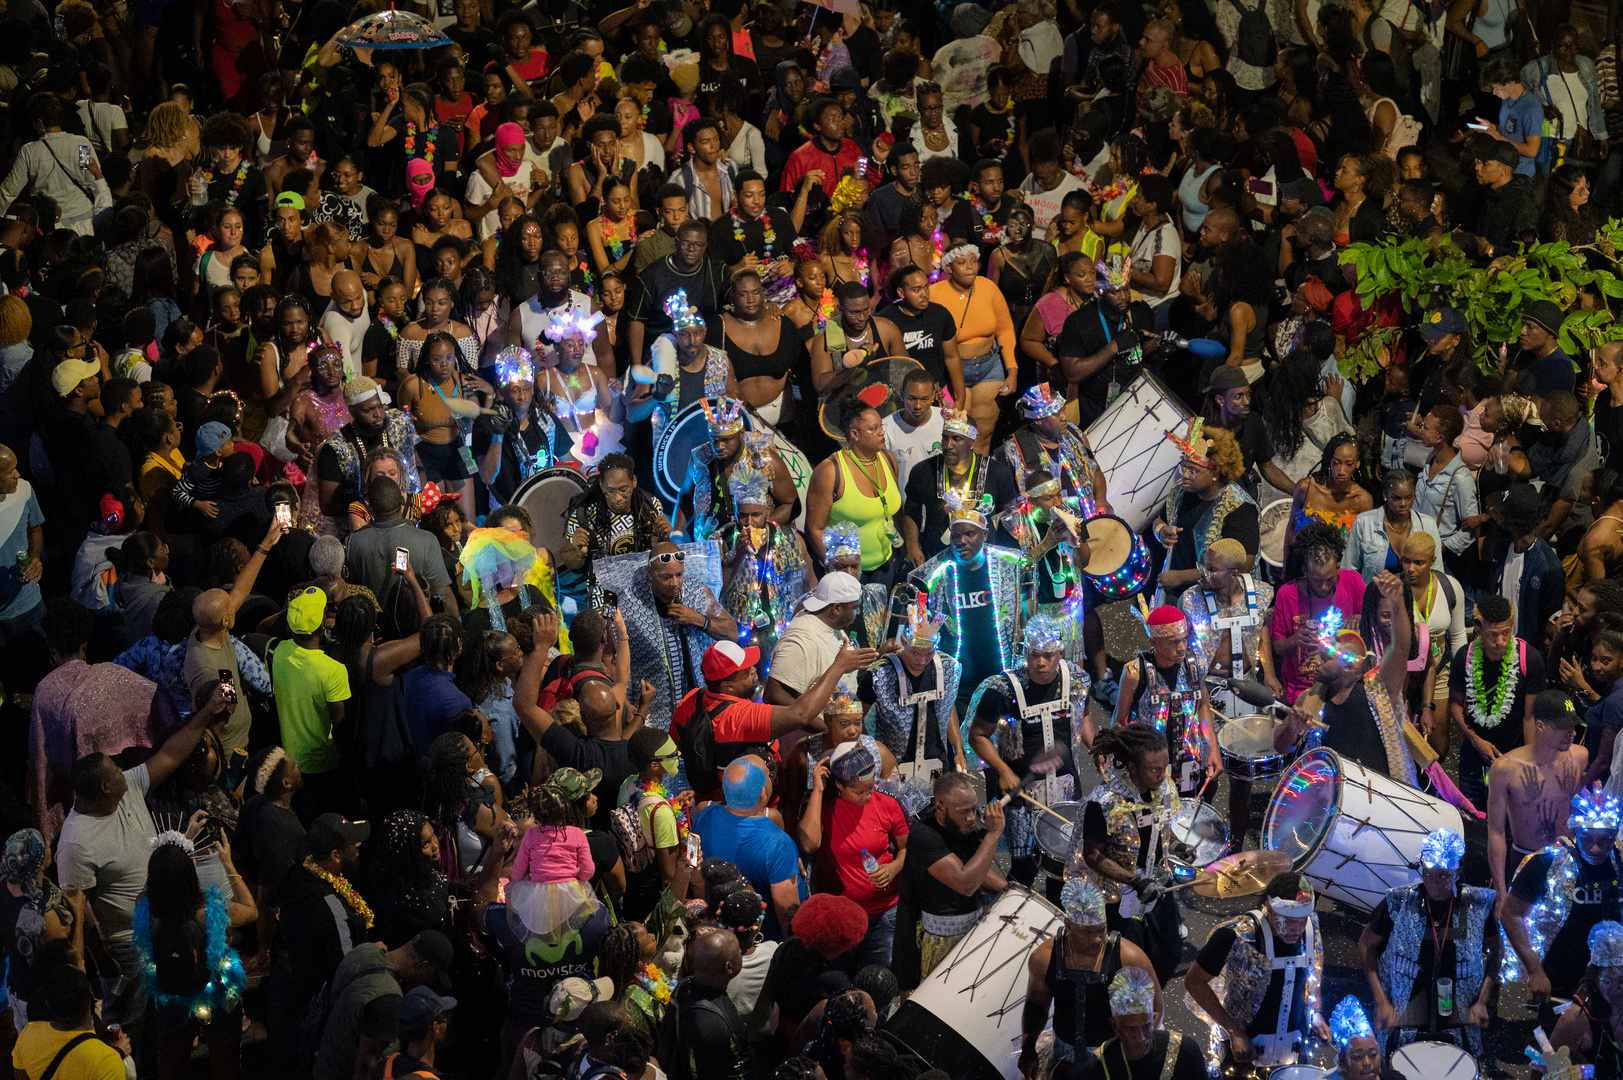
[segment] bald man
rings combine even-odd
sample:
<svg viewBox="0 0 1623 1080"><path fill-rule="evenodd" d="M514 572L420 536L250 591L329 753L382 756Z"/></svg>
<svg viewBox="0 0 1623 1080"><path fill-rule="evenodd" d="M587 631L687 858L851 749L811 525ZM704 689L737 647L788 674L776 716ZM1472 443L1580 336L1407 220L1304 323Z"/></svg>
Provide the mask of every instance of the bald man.
<svg viewBox="0 0 1623 1080"><path fill-rule="evenodd" d="M796 845L779 824L770 819L768 809L775 792L764 758L752 754L735 759L722 773L722 790L725 802L707 804L695 818L693 828L700 835L705 855L733 863L750 883L755 892L770 900L762 928L764 938L774 941L780 940L806 895L806 884L800 875Z"/></svg>
<svg viewBox="0 0 1623 1080"><path fill-rule="evenodd" d="M0 444L0 536L5 542L0 548L0 649L31 642L29 658L35 667L42 658L43 634L41 623L44 613L44 604L39 583L42 575L43 514L30 484L21 478L16 454L8 447ZM43 668L30 674L43 675Z"/></svg>
<svg viewBox="0 0 1623 1080"><path fill-rule="evenodd" d="M237 609L247 598L271 548L281 539L284 529L273 519L262 542L257 546L229 592L216 588L201 593L192 604L192 613L196 626L187 640L182 677L195 702L200 705L217 681L224 681L227 673L237 693L234 706L217 732L224 752L229 757L235 749L246 752L252 720L246 690L248 686L268 700L275 696L269 671L246 644L231 634Z"/></svg>
<svg viewBox="0 0 1623 1080"><path fill-rule="evenodd" d="M726 993L727 984L742 970L742 957L736 936L724 930L713 930L698 936L688 948L692 963L692 975L679 983L674 998L679 1010L678 1023L692 1067L692 1076L707 1077L752 1078L756 1076L756 1066L745 1024Z"/></svg>
<svg viewBox="0 0 1623 1080"><path fill-rule="evenodd" d="M377 356L368 354L366 346L368 331L372 323L367 307L363 280L357 272L345 269L337 272L332 278L331 301L319 324L323 337L342 346L345 354L345 381L360 374L375 377Z"/></svg>

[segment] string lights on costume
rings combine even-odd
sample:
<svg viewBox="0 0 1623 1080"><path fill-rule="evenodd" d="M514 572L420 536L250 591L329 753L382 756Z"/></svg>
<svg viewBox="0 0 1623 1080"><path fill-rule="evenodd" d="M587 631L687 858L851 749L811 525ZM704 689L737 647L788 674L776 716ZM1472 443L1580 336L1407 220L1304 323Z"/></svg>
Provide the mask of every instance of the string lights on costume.
<svg viewBox="0 0 1623 1080"><path fill-rule="evenodd" d="M663 306L667 315L673 322L675 331L698 328L705 329L705 322L699 310L688 302L685 289L679 289L666 299Z"/></svg>
<svg viewBox="0 0 1623 1080"><path fill-rule="evenodd" d="M1139 718L1151 720L1156 729L1165 734L1175 709L1180 720L1182 756L1201 760L1204 756L1199 737L1200 725L1198 719L1200 695L1198 690L1192 691L1147 694L1139 704ZM1134 613L1151 639L1188 639L1189 621L1180 608L1162 604L1151 611L1143 596L1139 595Z"/></svg>
<svg viewBox="0 0 1623 1080"><path fill-rule="evenodd" d="M1115 974L1109 985L1108 990L1111 1012L1118 1017L1140 1014L1153 1014L1156 986L1154 977L1147 971L1135 966L1124 966Z"/></svg>
<svg viewBox="0 0 1623 1080"><path fill-rule="evenodd" d="M1361 1004L1355 996L1348 995L1336 1006L1328 1022L1332 1033L1332 1038L1339 1051L1344 1053L1353 1039L1358 1038L1375 1039L1374 1031Z"/></svg>
<svg viewBox="0 0 1623 1080"><path fill-rule="evenodd" d="M1459 832L1452 829L1442 828L1429 833L1421 845L1420 857L1421 865L1425 868L1457 871L1465 852L1465 843Z"/></svg>
<svg viewBox="0 0 1623 1080"><path fill-rule="evenodd" d="M742 433L744 429L743 410L743 403L737 399L724 396L717 399L714 406L707 397L700 400L701 408L709 427L712 437L726 437Z"/></svg>
<svg viewBox="0 0 1623 1080"><path fill-rule="evenodd" d="M1542 957L1570 914L1575 892L1579 858L1569 839L1551 844L1538 854L1550 854L1544 895L1530 907L1523 919L1529 943L1535 953ZM1614 836L1608 858L1623 848L1615 837L1623 824L1623 800L1605 791L1598 781L1573 796L1567 826L1574 833L1591 830L1607 831ZM1503 937L1504 955L1501 962L1501 982L1517 982L1525 976L1520 960L1507 937Z"/></svg>

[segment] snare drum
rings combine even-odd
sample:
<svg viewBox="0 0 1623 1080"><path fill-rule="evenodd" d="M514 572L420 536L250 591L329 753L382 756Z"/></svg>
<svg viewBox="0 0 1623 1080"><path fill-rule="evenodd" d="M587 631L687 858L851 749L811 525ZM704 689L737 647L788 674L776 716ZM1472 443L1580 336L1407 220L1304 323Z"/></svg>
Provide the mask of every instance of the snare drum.
<svg viewBox="0 0 1623 1080"><path fill-rule="evenodd" d="M1409 1080L1477 1080L1479 1073L1475 1060L1465 1051L1449 1043L1423 1041L1409 1044L1391 1053L1390 1066Z"/></svg>
<svg viewBox="0 0 1623 1080"><path fill-rule="evenodd" d="M1070 801L1055 803L1048 808L1068 819L1070 824L1063 824L1049 814L1040 812L1035 815L1034 829L1039 862L1043 870L1049 875L1063 877L1071 850L1074 828L1081 821L1083 803Z"/></svg>
<svg viewBox="0 0 1623 1080"><path fill-rule="evenodd" d="M1258 515L1260 539L1259 554L1264 563L1281 570L1284 565L1285 536L1293 502L1289 499L1278 499L1262 508Z"/></svg>
<svg viewBox="0 0 1623 1080"><path fill-rule="evenodd" d="M1218 731L1217 738L1221 755L1229 775L1240 780L1255 780L1271 778L1278 775L1284 768L1286 755L1274 749L1273 736L1281 721L1271 715L1253 714L1233 717Z"/></svg>
<svg viewBox="0 0 1623 1080"><path fill-rule="evenodd" d="M1101 514L1086 520L1090 559L1084 570L1097 592L1108 600L1122 600L1138 592L1147 581L1150 571L1150 561L1146 545L1127 522L1117 516Z"/></svg>
<svg viewBox="0 0 1623 1080"><path fill-rule="evenodd" d="M1309 1064L1295 1064L1275 1068L1269 1075L1269 1080L1321 1080L1330 1075L1330 1070Z"/></svg>
<svg viewBox="0 0 1623 1080"><path fill-rule="evenodd" d="M1203 868L1226 854L1230 846L1228 827L1221 813L1209 803L1185 801L1171 819L1170 826L1173 841L1189 846L1194 851L1186 857L1174 859L1180 863L1197 869Z"/></svg>
<svg viewBox="0 0 1623 1080"><path fill-rule="evenodd" d="M556 553L567 541L564 532L567 505L570 500L588 489L590 480L578 465L571 463L545 468L523 482L510 500L510 504L523 509L530 517L532 524L531 543Z"/></svg>

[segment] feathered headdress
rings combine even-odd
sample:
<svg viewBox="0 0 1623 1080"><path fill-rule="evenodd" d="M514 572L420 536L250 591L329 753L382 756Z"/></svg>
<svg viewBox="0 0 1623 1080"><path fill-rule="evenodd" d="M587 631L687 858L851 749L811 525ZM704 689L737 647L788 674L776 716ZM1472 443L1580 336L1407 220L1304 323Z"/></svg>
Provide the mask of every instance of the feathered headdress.
<svg viewBox="0 0 1623 1080"><path fill-rule="evenodd" d="M851 557L861 557L861 542L859 533L855 524L850 522L842 522L825 527L823 534L823 540L825 552L825 564Z"/></svg>
<svg viewBox="0 0 1623 1080"><path fill-rule="evenodd" d="M531 353L520 346L507 346L496 355L495 368L499 385L507 385L521 383L534 383L535 367Z"/></svg>
<svg viewBox="0 0 1623 1080"><path fill-rule="evenodd" d="M1073 878L1064 885L1060 897L1060 905L1067 920L1083 926L1096 926L1106 922L1106 899L1102 891L1095 882L1081 878Z"/></svg>
<svg viewBox="0 0 1623 1080"><path fill-rule="evenodd" d="M960 410L956 408L950 392L943 392L944 405L939 409L943 423L943 434L950 432L972 440L978 439L978 429L965 410Z"/></svg>
<svg viewBox="0 0 1623 1080"><path fill-rule="evenodd" d="M581 336L588 344L596 338L596 326L605 320L602 312L586 312L578 311L573 308L566 308L553 314L550 322L543 332L546 338L555 343L577 335Z"/></svg>
<svg viewBox="0 0 1623 1080"><path fill-rule="evenodd" d="M989 517L993 506L993 500L991 494L983 494L973 501L967 499L956 490L949 490L943 498L943 504L948 511L949 529L953 523L969 522L984 530L988 528Z"/></svg>
<svg viewBox="0 0 1623 1080"><path fill-rule="evenodd" d="M664 309L667 315L672 319L676 330L692 328L703 328L705 323L698 309L689 304L685 290L679 289L665 300Z"/></svg>
<svg viewBox="0 0 1623 1080"><path fill-rule="evenodd" d="M947 619L945 614L932 616L927 609L927 594L920 591L913 606L907 609L908 620L904 633L904 640L913 648L933 648L938 640L941 629Z"/></svg>
<svg viewBox="0 0 1623 1080"><path fill-rule="evenodd" d="M1202 436L1203 418L1197 417L1191 421L1186 438L1178 435L1175 431L1166 432L1166 438L1178 446L1185 458L1203 467L1210 467L1211 463L1208 455L1213 441Z"/></svg>
<svg viewBox="0 0 1623 1080"><path fill-rule="evenodd" d="M1020 397L1019 404L1024 415L1031 419L1039 419L1058 414L1063 411L1065 404L1064 395L1055 393L1049 384L1043 383L1032 386Z"/></svg>
<svg viewBox="0 0 1623 1080"><path fill-rule="evenodd" d="M524 537L505 528L481 528L473 531L465 543L461 555L463 582L471 585L473 606L478 606L482 592L490 594L489 613L492 629L505 631L505 619L496 595L498 589L522 585L526 573L536 560L535 548ZM521 587L519 593L520 607L529 608L528 590Z"/></svg>
<svg viewBox="0 0 1623 1080"><path fill-rule="evenodd" d="M1420 858L1422 866L1434 869L1458 870L1465 851L1465 844L1459 832L1446 828L1440 828L1428 834L1421 845Z"/></svg>
<svg viewBox="0 0 1623 1080"><path fill-rule="evenodd" d="M1023 641L1026 649L1041 652L1063 651L1065 634L1064 624L1058 617L1048 614L1036 614L1029 619L1024 628Z"/></svg>
<svg viewBox="0 0 1623 1080"><path fill-rule="evenodd" d="M1119 254L1112 254L1107 261L1096 262L1097 281L1096 288L1101 292L1125 288L1128 284L1130 264Z"/></svg>
<svg viewBox="0 0 1623 1080"><path fill-rule="evenodd" d="M771 495L772 477L750 461L740 461L728 473L728 483L735 505L755 505L770 508L774 505Z"/></svg>
<svg viewBox="0 0 1623 1080"><path fill-rule="evenodd" d="M1604 791L1598 780L1591 787L1580 792L1571 799L1572 811L1566 824L1574 831L1604 829L1616 832L1623 823L1623 802L1616 796Z"/></svg>
<svg viewBox="0 0 1623 1080"><path fill-rule="evenodd" d="M744 430L743 403L739 400L723 396L716 399L714 406L708 398L701 398L700 403L712 437L736 435Z"/></svg>
<svg viewBox="0 0 1623 1080"><path fill-rule="evenodd" d="M1333 1040L1339 1050L1344 1052L1351 1041L1355 1038L1374 1038L1374 1033L1364 1009L1355 996L1349 995L1338 1004L1331 1015L1329 1022Z"/></svg>
<svg viewBox="0 0 1623 1080"><path fill-rule="evenodd" d="M1139 967L1123 966L1112 979L1108 990L1111 1010L1114 1015L1121 1016L1152 1013L1156 991L1154 978L1150 973Z"/></svg>

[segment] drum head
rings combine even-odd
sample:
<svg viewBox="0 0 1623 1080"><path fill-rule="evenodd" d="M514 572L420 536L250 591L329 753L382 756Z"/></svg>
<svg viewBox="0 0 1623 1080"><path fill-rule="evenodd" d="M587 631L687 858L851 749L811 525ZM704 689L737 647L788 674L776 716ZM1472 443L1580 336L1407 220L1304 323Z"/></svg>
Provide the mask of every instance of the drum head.
<svg viewBox="0 0 1623 1080"><path fill-rule="evenodd" d="M568 466L553 466L541 471L522 484L514 494L510 504L522 508L532 520L531 542L537 547L544 547L555 553L565 544L564 527L568 501L589 488L589 480L580 469Z"/></svg>
<svg viewBox="0 0 1623 1080"><path fill-rule="evenodd" d="M856 368L851 382L830 393L820 408L819 419L824 432L844 446L845 436L838 423L843 401L854 395L876 409L883 419L899 409L903 382L909 372L921 369L922 365L908 356L878 358Z"/></svg>
<svg viewBox="0 0 1623 1080"><path fill-rule="evenodd" d="M1284 541L1292 504L1290 499L1280 499L1270 503L1259 512L1260 545L1259 552L1264 562L1276 568L1282 568L1284 564Z"/></svg>
<svg viewBox="0 0 1623 1080"><path fill-rule="evenodd" d="M677 413L660 433L654 452L653 474L658 492L668 505L675 505L688 473L689 465L698 449L710 442L710 430L700 402L694 401ZM745 430L754 430L758 422L747 408L742 414Z"/></svg>
<svg viewBox="0 0 1623 1080"><path fill-rule="evenodd" d="M1074 826L1081 820L1082 804L1077 802L1062 802L1051 805L1050 809L1070 820L1070 825L1062 824L1050 814L1038 812L1035 816L1035 838L1038 845L1045 854L1062 864L1068 860L1071 850Z"/></svg>
<svg viewBox="0 0 1623 1080"><path fill-rule="evenodd" d="M1391 1055L1390 1066L1410 1080L1474 1080L1478 1075L1478 1068L1472 1057L1463 1050L1451 1044L1436 1042L1415 1042L1396 1051Z"/></svg>
<svg viewBox="0 0 1623 1080"><path fill-rule="evenodd" d="M1269 715L1253 714L1233 718L1221 728L1217 736L1220 749L1225 753L1241 758L1254 759L1276 755L1273 743L1273 732L1281 722Z"/></svg>
<svg viewBox="0 0 1623 1080"><path fill-rule="evenodd" d="M1203 867L1215 861L1226 853L1229 846L1228 828L1221 813L1208 803L1186 802L1172 817L1171 830L1174 841L1194 849L1193 854L1180 859L1192 866Z"/></svg>
<svg viewBox="0 0 1623 1080"><path fill-rule="evenodd" d="M1283 775L1265 814L1262 835L1262 848L1283 852L1291 858L1293 867L1299 870L1308 864L1332 832L1340 801L1340 791L1343 772L1339 756L1331 750L1320 748L1306 753Z"/></svg>
<svg viewBox="0 0 1623 1080"><path fill-rule="evenodd" d="M1269 1080L1320 1080L1330 1074L1326 1069L1316 1066L1304 1064L1295 1064L1274 1069L1269 1075Z"/></svg>
<svg viewBox="0 0 1623 1080"><path fill-rule="evenodd" d="M1086 521L1090 557L1084 571L1091 576L1106 576L1124 567L1133 553L1135 535L1126 522L1112 515L1098 515Z"/></svg>

